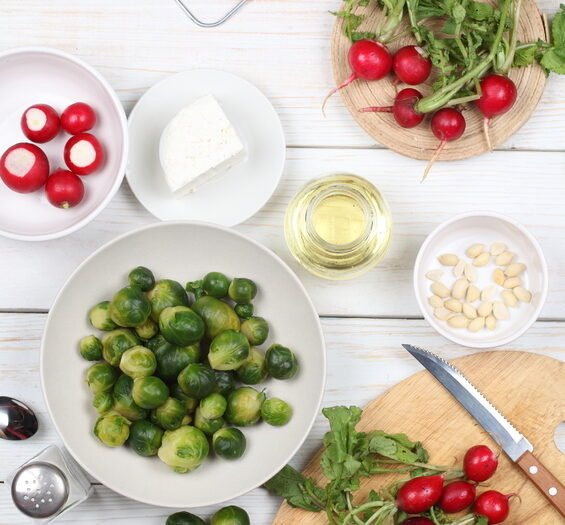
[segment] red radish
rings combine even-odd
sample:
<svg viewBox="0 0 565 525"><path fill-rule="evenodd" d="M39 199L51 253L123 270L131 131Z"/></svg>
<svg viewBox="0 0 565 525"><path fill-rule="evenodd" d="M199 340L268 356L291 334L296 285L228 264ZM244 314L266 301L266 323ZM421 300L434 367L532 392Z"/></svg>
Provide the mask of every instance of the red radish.
<svg viewBox="0 0 565 525"><path fill-rule="evenodd" d="M379 42L369 39L363 39L353 43L349 50L348 56L348 60L352 73L344 82L330 92L325 98L322 105L322 112L323 112L327 101L333 94L357 79L369 81L375 81L383 78L389 73L392 67L392 57L386 46Z"/></svg>
<svg viewBox="0 0 565 525"><path fill-rule="evenodd" d="M509 499L516 494L511 494L505 495L497 491L489 490L478 496L474 506L474 511L479 514L487 517L489 525L494 525L502 522L509 516Z"/></svg>
<svg viewBox="0 0 565 525"><path fill-rule="evenodd" d="M505 113L511 109L515 102L517 97L517 90L513 81L505 76L494 74L488 74L480 81L481 97L474 102L484 116L483 127L489 151L493 149L488 131L490 120L494 117Z"/></svg>
<svg viewBox="0 0 565 525"><path fill-rule="evenodd" d="M434 523L431 519L424 517L420 517L416 516L418 517L411 517L401 523L401 525L434 525Z"/></svg>
<svg viewBox="0 0 565 525"><path fill-rule="evenodd" d="M74 135L85 132L93 128L96 123L96 114L90 105L82 102L77 102L67 107L63 112L61 116L61 124L64 130L68 133Z"/></svg>
<svg viewBox="0 0 565 525"><path fill-rule="evenodd" d="M464 132L466 127L466 123L464 118L460 111L452 108L444 108L437 111L433 116L431 122L431 129L433 133L440 141L436 150L429 162L423 175L422 182L425 180L432 166L439 156L446 143L452 141L456 140L461 137Z"/></svg>
<svg viewBox="0 0 565 525"><path fill-rule="evenodd" d="M455 481L445 486L443 489L439 504L442 510L447 513L457 513L467 508L474 502L476 493L476 487L468 482L462 481Z"/></svg>
<svg viewBox="0 0 565 525"><path fill-rule="evenodd" d="M478 445L470 448L465 454L463 462L463 466L466 477L470 480L476 482L482 482L488 480L496 471L498 464L498 459L494 452L488 447L484 445Z"/></svg>
<svg viewBox="0 0 565 525"><path fill-rule="evenodd" d="M392 113L398 125L404 128L411 128L416 126L421 123L425 115L420 113L416 112L414 108L417 101L424 97L418 90L411 88L405 88L398 92L393 106L377 107L366 107L359 110L361 112L385 112Z"/></svg>
<svg viewBox="0 0 565 525"><path fill-rule="evenodd" d="M88 175L99 169L103 163L104 159L104 152L99 142L92 134L86 133L81 133L70 138L67 142L64 149L64 159L66 164L70 170L79 175Z"/></svg>
<svg viewBox="0 0 565 525"><path fill-rule="evenodd" d="M399 80L410 85L416 85L425 81L430 74L432 66L431 60L425 54L424 50L417 46L409 45L401 48L394 54L393 58L392 69Z"/></svg>
<svg viewBox="0 0 565 525"><path fill-rule="evenodd" d="M427 510L440 500L443 483L443 475L434 475L432 476L423 476L411 479L404 484L398 492L396 499L396 504L399 509L409 514L417 514Z"/></svg>
<svg viewBox="0 0 565 525"><path fill-rule="evenodd" d="M49 163L45 154L38 146L28 143L19 143L7 149L0 159L0 176L5 184L11 189L20 193L29 193L35 191L44 185L49 174Z"/></svg>
<svg viewBox="0 0 565 525"><path fill-rule="evenodd" d="M68 170L58 169L48 179L45 186L45 190L47 198L52 205L58 207L66 209L73 207L80 203L84 196L85 191L83 182L77 175Z"/></svg>
<svg viewBox="0 0 565 525"><path fill-rule="evenodd" d="M58 133L60 129L60 119L55 109L47 104L36 104L26 109L21 118L21 127L24 134L27 138L33 142L40 143L44 143L53 139Z"/></svg>

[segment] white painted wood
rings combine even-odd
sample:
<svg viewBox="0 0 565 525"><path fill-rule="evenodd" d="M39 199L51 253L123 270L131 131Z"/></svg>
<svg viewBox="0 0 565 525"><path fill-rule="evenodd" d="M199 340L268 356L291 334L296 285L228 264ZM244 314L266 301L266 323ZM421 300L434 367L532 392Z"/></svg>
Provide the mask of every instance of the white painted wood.
<svg viewBox="0 0 565 525"><path fill-rule="evenodd" d="M561 227L565 222L565 154L558 152L497 152L465 161L437 164L425 184L419 183L424 163L399 156L387 150L361 150L290 148L282 182L270 202L251 219L237 228L273 250L291 265L305 284L320 313L326 315L420 317L413 295L411 271L417 251L424 238L437 224L457 213L472 210L493 210L513 217L525 224L541 243L549 263L551 283L547 304L542 313L545 318L565 318L561 305L565 297L565 230ZM347 282L333 282L311 276L296 263L288 251L283 236L283 219L286 206L299 187L312 178L337 171L352 172L366 177L378 186L390 203L394 219L393 242L389 253L377 268L360 278ZM18 308L47 309L64 281L76 266L97 248L122 233L156 220L142 209L125 185L99 218L80 231L62 239L41 243L27 243L0 238L0 281L2 289L0 308L6 310Z"/></svg>
<svg viewBox="0 0 565 525"><path fill-rule="evenodd" d="M324 318L323 324L328 356L328 380L324 402L324 406L339 404L363 405L397 382L418 371L421 367L399 345L404 342L411 342L433 349L448 360L471 352L448 342L434 333L423 320L346 319ZM37 412L41 423L41 429L37 436L27 442L11 443L0 440L0 480L5 480L8 473L47 445L60 442L48 418L40 392L38 372L38 346L45 318L44 314L0 314L0 392L18 397L30 403ZM101 523L130 524L132 520L141 525L164 524L164 518L170 511L135 503L97 485L95 496L85 504L69 514L60 523L93 525ZM517 350L530 351L565 360L565 322L539 322L518 341L507 348ZM259 489L235 501L250 511L253 525L269 525L280 502ZM304 465L319 446L327 425L320 415L305 445L293 460L293 464L299 467ZM7 484L0 484L0 525L22 525L26 523L11 506ZM61 351L73 351L74 342L70 342L70 348ZM212 509L203 509L202 515L210 513ZM62 388L64 388L64 374L62 374Z"/></svg>
<svg viewBox="0 0 565 525"><path fill-rule="evenodd" d="M76 54L98 68L116 89L128 111L148 87L171 73L189 68L209 68L228 69L245 77L259 86L273 102L282 118L288 143L295 145L371 146L375 144L354 122L337 96L328 105L328 119L324 120L320 111L321 100L333 85L329 58L330 37L334 19L328 12L339 8L340 0L253 0L229 22L217 29L207 30L198 28L185 17L173 0L54 0L4 0L0 5L2 24L0 48L22 45L51 45ZM565 110L564 90L565 79L552 76L540 105L531 119L503 148L564 150L561 134ZM234 0L187 0L202 17L213 18L234 4ZM549 13L558 9L559 0L545 0L539 4Z"/></svg>

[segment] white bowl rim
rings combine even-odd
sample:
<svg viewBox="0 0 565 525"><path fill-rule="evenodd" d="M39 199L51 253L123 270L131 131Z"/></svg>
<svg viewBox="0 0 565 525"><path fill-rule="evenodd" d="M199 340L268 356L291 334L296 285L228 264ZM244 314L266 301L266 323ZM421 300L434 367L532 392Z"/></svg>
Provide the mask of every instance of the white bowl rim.
<svg viewBox="0 0 565 525"><path fill-rule="evenodd" d="M419 249L414 266L413 275L413 287L418 305L426 321L439 333L453 342L465 347L483 349L503 346L515 340L525 333L537 320L547 298L548 286L548 269L546 260L540 245L536 238L519 222L513 218L506 215L491 211L471 211L458 214L441 223L429 233ZM539 303L527 322L520 328L508 336L491 341L472 341L456 336L442 327L429 313L419 292L420 272L421 260L426 249L436 235L452 224L470 217L490 217L498 219L515 227L527 238L535 250L540 262L542 277L542 286Z"/></svg>
<svg viewBox="0 0 565 525"><path fill-rule="evenodd" d="M31 53L43 53L58 56L76 64L90 73L99 82L110 97L119 117L121 133L123 138L122 156L117 176L112 186L104 199L92 212L76 223L57 232L37 235L25 235L7 231L0 229L0 235L17 240L30 241L43 241L56 239L70 234L82 228L96 217L107 205L114 196L119 188L125 175L129 148L129 131L125 111L114 90L103 76L97 70L81 59L65 51L56 48L45 46L18 46L0 52L0 59L13 55Z"/></svg>
<svg viewBox="0 0 565 525"><path fill-rule="evenodd" d="M208 222L188 220L176 220L174 221L162 221L150 224L127 232L113 239L96 250L81 263L69 276L57 294L48 315L43 332L40 348L40 367L41 389L44 401L51 421L63 443L71 455L81 467L105 486L129 499L134 499L120 489L91 473L89 468L77 459L73 451L68 445L53 416L47 397L45 389L44 366L44 335L47 331L51 323L51 312L65 291L74 275L79 271L102 251L128 237L139 233L143 231L181 225L191 226L191 225L208 227L225 231L249 242L278 261L303 292L308 305L317 319L316 328L322 344L322 387L316 405L316 409L308 425L307 430L302 438L298 441L289 458L277 467L274 472L258 483L256 487L235 493L230 499L237 498L261 486L284 467L296 454L309 436L316 419L320 411L325 392L327 380L327 353L325 340L319 315L316 310L314 304L302 282L287 264L275 253L257 241L245 235L230 228ZM229 500L217 500L212 498L196 506L201 507L220 504ZM155 499L136 499L136 501L156 506L167 506ZM185 508L184 506L168 508Z"/></svg>

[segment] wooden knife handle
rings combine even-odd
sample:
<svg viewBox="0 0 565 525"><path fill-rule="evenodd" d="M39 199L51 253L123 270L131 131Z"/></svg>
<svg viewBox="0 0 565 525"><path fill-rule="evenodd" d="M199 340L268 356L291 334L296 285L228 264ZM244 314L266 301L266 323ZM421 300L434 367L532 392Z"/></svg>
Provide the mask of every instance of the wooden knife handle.
<svg viewBox="0 0 565 525"><path fill-rule="evenodd" d="M517 463L528 477L544 495L553 506L559 511L562 516L565 516L565 488L555 476L530 452L525 452L517 461Z"/></svg>

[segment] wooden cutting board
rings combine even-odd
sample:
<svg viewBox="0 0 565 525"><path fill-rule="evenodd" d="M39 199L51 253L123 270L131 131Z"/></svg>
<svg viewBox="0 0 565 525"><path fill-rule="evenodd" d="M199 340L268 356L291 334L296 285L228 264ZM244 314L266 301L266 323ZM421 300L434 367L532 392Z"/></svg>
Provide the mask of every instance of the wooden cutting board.
<svg viewBox="0 0 565 525"><path fill-rule="evenodd" d="M533 443L535 455L561 480L565 481L565 455L558 450L554 441L555 428L565 420L565 362L531 353L503 351L474 354L453 360L453 364ZM357 428L363 431L381 429L389 433L405 432L411 439L421 441L430 454L430 462L434 464L460 464L467 448L476 444L486 444L498 450L498 446L464 409L426 370L401 382L374 400L365 408L362 419ZM501 452L498 470L490 482L491 487L504 493L518 492L522 501L512 500L511 513L504 525L557 525L565 523L563 519L511 461ZM320 525L328 523L325 515L292 508L284 502L272 525ZM395 477L380 475L366 481L359 492L362 499L372 487L377 489L394 481ZM323 478L319 466L320 450L303 472L319 481Z"/></svg>

